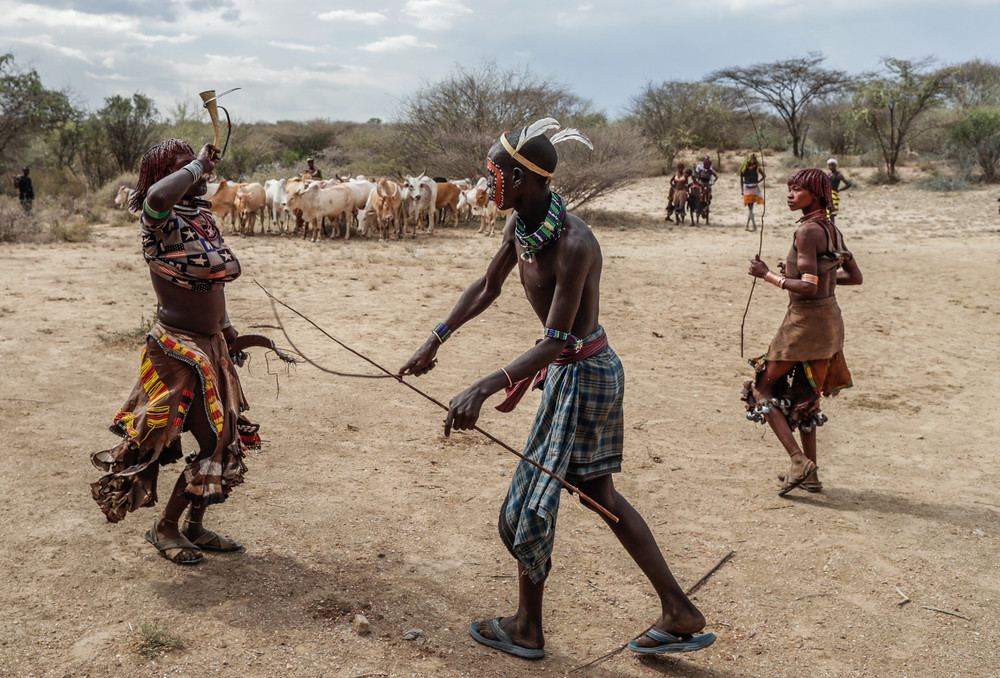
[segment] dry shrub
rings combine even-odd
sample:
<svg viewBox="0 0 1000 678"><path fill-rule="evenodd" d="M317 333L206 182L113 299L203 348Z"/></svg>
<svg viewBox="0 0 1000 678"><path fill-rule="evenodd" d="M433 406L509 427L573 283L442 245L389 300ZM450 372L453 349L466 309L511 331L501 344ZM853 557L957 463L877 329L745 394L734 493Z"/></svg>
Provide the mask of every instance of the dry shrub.
<svg viewBox="0 0 1000 678"><path fill-rule="evenodd" d="M154 321L153 317L148 318L142 317L138 326L129 329L109 332L100 335L101 342L106 346L112 348L133 348L137 347L143 343L147 334L152 328Z"/></svg>
<svg viewBox="0 0 1000 678"><path fill-rule="evenodd" d="M592 209L584 209L573 212L594 229L599 231L614 230L628 230L650 228L663 228L663 222L657 218L642 215L624 211Z"/></svg>
<svg viewBox="0 0 1000 678"><path fill-rule="evenodd" d="M70 243L88 242L92 233L91 224L94 220L94 216L88 208L79 213L51 199L34 200L31 212L24 212L16 198L0 196L0 242L23 243L72 242Z"/></svg>

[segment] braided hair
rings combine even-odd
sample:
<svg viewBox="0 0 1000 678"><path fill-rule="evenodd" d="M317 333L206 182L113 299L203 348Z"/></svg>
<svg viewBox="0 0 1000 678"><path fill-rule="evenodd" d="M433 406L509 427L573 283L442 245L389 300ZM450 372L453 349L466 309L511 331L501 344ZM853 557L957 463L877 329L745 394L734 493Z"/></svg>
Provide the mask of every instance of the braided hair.
<svg viewBox="0 0 1000 678"><path fill-rule="evenodd" d="M810 168L796 171L788 179L788 186L797 185L807 190L817 197L825 209L830 209L833 204L831 183L826 173L819 169Z"/></svg>
<svg viewBox="0 0 1000 678"><path fill-rule="evenodd" d="M128 203L128 207L135 212L141 212L149 189L154 184L169 174L169 169L179 155L186 153L195 154L188 142L178 139L168 139L149 149L143 157L136 187Z"/></svg>

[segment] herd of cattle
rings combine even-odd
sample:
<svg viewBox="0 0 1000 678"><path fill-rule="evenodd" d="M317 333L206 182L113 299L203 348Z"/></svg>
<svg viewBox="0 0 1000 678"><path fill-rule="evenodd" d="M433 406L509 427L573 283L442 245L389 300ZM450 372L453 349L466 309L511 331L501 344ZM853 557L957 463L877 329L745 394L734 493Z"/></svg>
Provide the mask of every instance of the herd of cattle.
<svg viewBox="0 0 1000 678"><path fill-rule="evenodd" d="M263 183L234 183L223 180L210 184L205 196L220 227L228 220L234 233L253 235L259 217L261 232L298 233L314 242L325 236L325 223L329 220L332 238L343 230L345 241L354 229L368 237L378 236L379 240L416 236L418 229L433 235L436 221L452 219L456 227L460 218L478 217L480 221L479 233L493 236L498 218L506 218L509 210L501 212L489 197L486 178L480 178L475 185L469 179L457 180L433 179L422 173L419 177L406 176L402 182L381 178L373 181L362 176L331 180L313 180L300 177L267 180ZM131 193L130 187L120 186L114 202L124 209Z"/></svg>

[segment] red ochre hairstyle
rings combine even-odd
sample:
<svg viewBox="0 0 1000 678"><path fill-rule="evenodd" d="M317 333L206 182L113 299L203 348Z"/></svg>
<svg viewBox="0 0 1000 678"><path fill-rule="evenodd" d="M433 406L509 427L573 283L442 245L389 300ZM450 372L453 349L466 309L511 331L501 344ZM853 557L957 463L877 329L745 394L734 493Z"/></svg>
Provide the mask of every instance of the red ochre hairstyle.
<svg viewBox="0 0 1000 678"><path fill-rule="evenodd" d="M809 191L819 199L825 209L830 209L833 204L831 183L827 175L822 170L810 168L799 170L792 174L788 179L788 186L797 185Z"/></svg>
<svg viewBox="0 0 1000 678"><path fill-rule="evenodd" d="M128 204L129 208L135 212L141 212L148 191L151 186L169 174L170 167L175 163L178 156L183 153L194 154L193 148L186 142L179 139L169 139L149 149L143 157L136 187Z"/></svg>

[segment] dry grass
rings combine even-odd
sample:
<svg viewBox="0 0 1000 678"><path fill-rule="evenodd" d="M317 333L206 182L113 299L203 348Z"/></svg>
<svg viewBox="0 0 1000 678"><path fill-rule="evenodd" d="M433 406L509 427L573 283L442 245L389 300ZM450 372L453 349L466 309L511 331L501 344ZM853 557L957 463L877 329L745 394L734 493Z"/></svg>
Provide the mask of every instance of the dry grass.
<svg viewBox="0 0 1000 678"><path fill-rule="evenodd" d="M170 631L169 627L158 622L144 622L135 631L138 637L135 644L135 652L149 660L173 650L185 648L185 642L177 635Z"/></svg>

